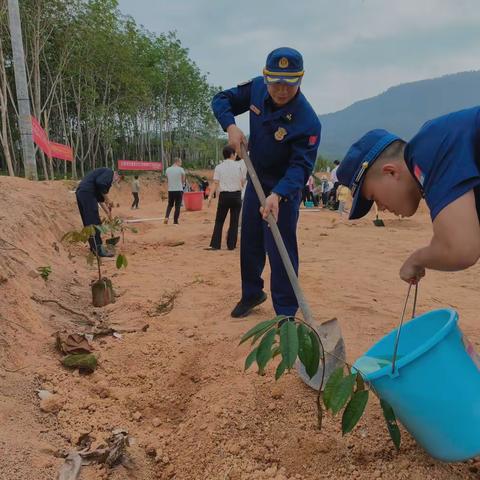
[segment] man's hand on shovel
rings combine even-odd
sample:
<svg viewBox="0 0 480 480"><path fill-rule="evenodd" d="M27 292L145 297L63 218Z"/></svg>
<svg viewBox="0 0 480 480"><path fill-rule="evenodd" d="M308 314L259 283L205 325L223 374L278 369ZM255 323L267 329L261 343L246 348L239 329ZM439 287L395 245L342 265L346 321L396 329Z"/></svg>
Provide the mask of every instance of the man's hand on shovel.
<svg viewBox="0 0 480 480"><path fill-rule="evenodd" d="M270 213L272 214L276 222L278 221L279 203L280 199L279 195L275 193L271 193L268 197L266 197L265 203L265 207L260 207L260 212L264 220L268 220L267 219Z"/></svg>
<svg viewBox="0 0 480 480"><path fill-rule="evenodd" d="M228 141L229 145L230 145L235 149L237 154L241 157L241 145L247 146L247 141L245 136L242 130L234 124L227 127Z"/></svg>

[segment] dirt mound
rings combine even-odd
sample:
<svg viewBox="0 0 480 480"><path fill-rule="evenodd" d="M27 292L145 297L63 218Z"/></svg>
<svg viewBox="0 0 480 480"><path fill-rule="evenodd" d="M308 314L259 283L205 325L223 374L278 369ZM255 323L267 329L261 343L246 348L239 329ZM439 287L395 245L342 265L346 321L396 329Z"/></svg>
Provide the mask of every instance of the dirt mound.
<svg viewBox="0 0 480 480"><path fill-rule="evenodd" d="M59 242L64 232L80 226L74 196L63 182L32 183L20 179L0 178L0 288L3 300L0 304L0 480L53 479L62 463L64 453L76 449L81 435L88 434L99 444L116 428L126 428L134 440L129 448L132 464L108 471L100 466L83 467L80 480L119 479L299 480L328 479L419 479L443 480L477 478L478 464L444 465L429 458L404 431L401 453L396 453L390 443L378 405L374 404L352 435L341 437L338 419L325 418L322 433L316 429L315 396L292 372L276 383L271 369L264 378L242 370L247 347L237 347L240 335L257 322L274 315L268 301L246 320L235 321L228 314L239 296L239 251L204 252L212 231L215 208L182 213L179 227L154 220L137 224L139 233L128 233L122 249L130 260L127 270L116 271L113 262L104 262L105 273L113 280L118 297L116 303L102 309L92 308L89 285L97 272L86 264L84 246L66 247ZM361 354L374 340L396 325L405 290L396 273L408 250L429 240L430 227L426 216L403 223L385 215L386 229L374 228L370 219L347 225L333 211L302 212L300 218L301 281L319 321L337 316L341 323L350 360ZM421 311L450 303L461 305L463 329L474 339L480 339L477 315L478 268L455 275L430 274L420 297ZM62 368L52 335L57 329L84 333L94 328L90 323L120 331L122 337L104 336L92 341L100 366L92 375L82 375ZM143 181L139 210L131 211L129 184L112 189L113 200L121 206L114 212L127 219L162 218L165 210L164 187L154 178ZM39 387L55 394L55 401L42 411L36 392ZM47 282L36 274L36 268L51 265L52 271Z"/></svg>

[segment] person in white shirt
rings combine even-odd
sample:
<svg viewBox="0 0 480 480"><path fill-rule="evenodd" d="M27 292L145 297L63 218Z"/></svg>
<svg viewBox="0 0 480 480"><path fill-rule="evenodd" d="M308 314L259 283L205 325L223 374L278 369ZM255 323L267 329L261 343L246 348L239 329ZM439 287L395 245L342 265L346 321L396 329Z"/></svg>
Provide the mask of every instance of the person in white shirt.
<svg viewBox="0 0 480 480"><path fill-rule="evenodd" d="M223 226L228 212L230 212L230 223L227 235L227 248L233 251L236 247L238 235L238 224L242 203L241 196L241 192L246 180L246 174L240 163L236 161L236 152L234 148L227 144L223 149L223 156L225 160L215 168L214 175L214 182L209 195L208 204L210 206L212 196L218 187L220 191L214 229L208 250L219 250L221 246Z"/></svg>
<svg viewBox="0 0 480 480"><path fill-rule="evenodd" d="M168 182L168 204L164 220L164 224L168 223L169 216L174 205L175 206L174 217L174 224L178 224L183 195L183 191L186 178L185 170L181 167L182 163L181 158L176 158L173 165L166 169L166 174Z"/></svg>

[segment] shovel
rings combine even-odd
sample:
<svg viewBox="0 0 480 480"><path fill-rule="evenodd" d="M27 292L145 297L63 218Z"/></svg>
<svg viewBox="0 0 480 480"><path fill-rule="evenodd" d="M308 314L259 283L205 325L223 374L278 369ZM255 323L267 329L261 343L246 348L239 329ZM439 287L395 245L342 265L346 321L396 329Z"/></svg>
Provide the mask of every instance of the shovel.
<svg viewBox="0 0 480 480"><path fill-rule="evenodd" d="M304 382L318 391L322 378L324 379L323 386L324 386L330 375L339 367L344 365L345 357L345 347L339 324L336 318L330 320L320 324L318 324L314 321L312 313L306 299L300 286L298 278L292 264L277 224L271 212L267 217L267 221L280 254L281 259L293 289L305 322L317 332L321 340L325 354L325 365L320 365L318 370L314 377L310 378L301 362L297 362L297 371ZM264 207L266 198L264 192L248 154L245 145L241 143L241 155L245 162L249 175L259 199L260 204Z"/></svg>
<svg viewBox="0 0 480 480"><path fill-rule="evenodd" d="M378 208L376 204L375 203L375 208L376 216L375 220L373 220L374 225L378 227L384 227L385 225L382 219L379 219L378 212Z"/></svg>

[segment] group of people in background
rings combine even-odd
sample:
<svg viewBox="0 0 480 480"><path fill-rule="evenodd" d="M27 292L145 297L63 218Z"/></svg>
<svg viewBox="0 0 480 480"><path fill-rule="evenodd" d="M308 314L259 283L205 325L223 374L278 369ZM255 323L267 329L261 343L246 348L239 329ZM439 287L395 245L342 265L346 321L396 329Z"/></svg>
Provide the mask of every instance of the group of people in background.
<svg viewBox="0 0 480 480"><path fill-rule="evenodd" d="M340 162L335 159L333 168L330 174L330 180L324 173L319 179L315 173L309 176L308 180L303 189L302 201L304 206L328 208L332 210L337 211L342 215L347 212L346 206L350 196L349 189L339 183L336 173Z"/></svg>

